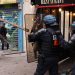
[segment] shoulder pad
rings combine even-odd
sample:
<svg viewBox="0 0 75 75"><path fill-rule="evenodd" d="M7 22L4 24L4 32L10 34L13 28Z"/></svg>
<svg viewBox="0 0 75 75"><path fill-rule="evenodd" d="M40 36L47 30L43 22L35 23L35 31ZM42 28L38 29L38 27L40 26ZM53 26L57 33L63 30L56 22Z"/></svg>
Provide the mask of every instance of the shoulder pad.
<svg viewBox="0 0 75 75"><path fill-rule="evenodd" d="M47 29L43 28L39 30L35 33L37 34L42 32L46 32L46 30Z"/></svg>
<svg viewBox="0 0 75 75"><path fill-rule="evenodd" d="M54 33L59 34L60 34L62 33L58 30Z"/></svg>

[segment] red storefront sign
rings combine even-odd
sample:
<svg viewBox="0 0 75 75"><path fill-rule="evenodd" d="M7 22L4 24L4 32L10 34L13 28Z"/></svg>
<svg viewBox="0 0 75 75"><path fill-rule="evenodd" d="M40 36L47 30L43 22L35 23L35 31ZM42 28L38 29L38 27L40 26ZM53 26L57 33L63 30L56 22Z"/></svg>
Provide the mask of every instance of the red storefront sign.
<svg viewBox="0 0 75 75"><path fill-rule="evenodd" d="M43 5L36 5L36 8L59 8L66 7L70 7L75 6L75 4L58 4L56 5L45 5L47 6Z"/></svg>

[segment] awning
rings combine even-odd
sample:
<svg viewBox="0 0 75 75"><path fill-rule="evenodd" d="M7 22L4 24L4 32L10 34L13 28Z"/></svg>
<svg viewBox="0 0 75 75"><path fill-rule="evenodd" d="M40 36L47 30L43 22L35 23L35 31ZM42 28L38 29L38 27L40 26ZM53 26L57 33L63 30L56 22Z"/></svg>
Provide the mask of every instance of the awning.
<svg viewBox="0 0 75 75"><path fill-rule="evenodd" d="M39 8L60 8L67 7L71 7L75 6L75 4L59 4L57 5L37 5L34 7Z"/></svg>

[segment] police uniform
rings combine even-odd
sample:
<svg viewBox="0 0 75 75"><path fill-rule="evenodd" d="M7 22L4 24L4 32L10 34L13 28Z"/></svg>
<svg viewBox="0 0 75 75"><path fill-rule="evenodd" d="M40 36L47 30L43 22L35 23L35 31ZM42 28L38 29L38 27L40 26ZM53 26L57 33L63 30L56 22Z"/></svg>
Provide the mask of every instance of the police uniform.
<svg viewBox="0 0 75 75"><path fill-rule="evenodd" d="M71 57L74 57L75 55L75 22L73 22L71 26L72 34L71 39L69 41L70 46L70 50L71 52L70 51L71 55L70 53Z"/></svg>
<svg viewBox="0 0 75 75"><path fill-rule="evenodd" d="M52 47L52 42L53 42L52 38L53 38L52 34L49 33L51 33L56 30L54 29L53 28L52 26L56 25L56 18L52 15L48 15L46 16L45 16L43 20L47 28L46 29L44 28L41 29L35 33L30 34L29 37L29 42L36 42L34 41L38 42L39 48L38 54L39 52L38 57L38 62L36 71L34 75L44 75L47 70L49 70L49 74L52 75L58 75L58 57L57 52L58 48L54 49ZM50 32L49 31L50 29Z"/></svg>
<svg viewBox="0 0 75 75"><path fill-rule="evenodd" d="M71 46L70 53L72 54L70 54L72 61L73 64L71 69L72 73L71 75L75 75L75 22L73 22L71 26L72 31L72 35L70 41L69 39L70 48Z"/></svg>

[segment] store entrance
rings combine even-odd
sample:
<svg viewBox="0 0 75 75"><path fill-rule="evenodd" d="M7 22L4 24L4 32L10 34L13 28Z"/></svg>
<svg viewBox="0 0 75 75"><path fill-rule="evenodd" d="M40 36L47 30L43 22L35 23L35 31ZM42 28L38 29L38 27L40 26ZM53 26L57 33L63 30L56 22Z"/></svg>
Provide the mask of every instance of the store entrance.
<svg viewBox="0 0 75 75"><path fill-rule="evenodd" d="M61 11L61 31L65 40L68 41L70 38L70 26L72 22L72 16L71 12L67 11L63 11L65 10Z"/></svg>
<svg viewBox="0 0 75 75"><path fill-rule="evenodd" d="M5 23L5 27L7 30L7 35L6 33L7 39L6 43L7 41L9 44L9 50L13 51L14 50L18 50L18 29L7 23ZM18 11L14 10L0 10L0 17L4 19L10 21L8 22L16 23L17 25L18 21ZM0 42L0 49L1 51L1 46L2 44L0 40ZM3 25L3 22L0 21L0 25ZM8 50L6 48L6 44L4 50Z"/></svg>
<svg viewBox="0 0 75 75"><path fill-rule="evenodd" d="M69 40L71 36L71 25L72 23L75 19L75 12L73 8L74 7L68 7L64 8L39 8L38 7L37 12L43 19L43 16L48 15L50 14L55 16L58 24L59 26L59 28L61 31L65 40L68 41L69 41Z"/></svg>
<svg viewBox="0 0 75 75"><path fill-rule="evenodd" d="M63 35L65 40L68 41L69 41L70 38L72 34L71 24L72 26L72 24L75 20L75 11L73 10L62 10L61 13L61 31Z"/></svg>
<svg viewBox="0 0 75 75"><path fill-rule="evenodd" d="M57 8L55 9L51 8L53 9L48 8L44 9L43 7L42 9L38 9L36 12L36 14L29 14L25 15L25 25L28 30L29 28L29 32L26 32L26 44L27 54L28 62L34 61L35 59L35 54L33 49L34 47L33 42L31 43L28 42L28 34L30 34L32 30L33 26L35 22L35 18L39 17L41 19L37 21L39 24L40 22L41 21L42 21L43 17L46 15L51 14L55 16L57 20L57 22L59 26L59 28L63 35L63 38L67 41L69 41L70 38L72 33L71 30L71 25L74 20L75 22L75 12L72 10L66 9L68 10L64 9L59 8L61 9ZM41 22L41 25L43 25L43 23ZM35 24L38 25L37 23Z"/></svg>

